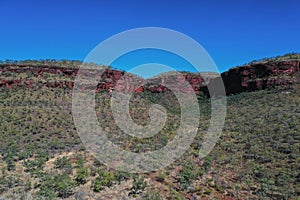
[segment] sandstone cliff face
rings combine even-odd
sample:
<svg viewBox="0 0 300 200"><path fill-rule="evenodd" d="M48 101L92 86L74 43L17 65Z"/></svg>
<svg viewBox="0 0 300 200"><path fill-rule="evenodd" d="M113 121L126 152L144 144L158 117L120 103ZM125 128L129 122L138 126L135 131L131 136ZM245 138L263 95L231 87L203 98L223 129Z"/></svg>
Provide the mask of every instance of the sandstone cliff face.
<svg viewBox="0 0 300 200"><path fill-rule="evenodd" d="M174 92L194 92L198 95L204 86L205 88L205 81L201 76L189 73L182 73L181 76L175 75L163 75L159 77L147 80L141 78L132 74L116 70L107 69L100 72L103 74L99 78L99 82L96 89L97 92L102 91L111 91L116 90L128 93L131 92L141 92L148 91L156 93L169 91L166 85L170 86ZM30 87L41 86L63 88L73 89L75 77L78 72L78 69L74 69L52 66L38 66L28 65L24 66L12 65L0 65L0 87L5 87L9 89L18 86L23 86ZM30 76L31 78L20 79L16 78L12 79L12 74L16 75L24 73ZM46 77L50 75L57 75L57 80L48 80ZM192 87L182 84L186 79L191 86ZM81 72L84 76L89 77L88 72L82 71ZM213 74L214 76L208 77L208 82L217 75ZM11 74L6 77L4 75L8 73ZM90 86L86 85L87 89ZM69 80L64 80L66 78Z"/></svg>
<svg viewBox="0 0 300 200"><path fill-rule="evenodd" d="M223 80L227 95L250 91L258 90L276 86L288 86L300 82L295 74L299 74L300 63L299 59L294 61L268 62L242 66L230 69L230 70L221 74L221 78L218 78L216 74L212 73L203 77L197 74L189 73L181 73L181 77L176 74L166 74L161 76L146 80L129 73L122 71L107 69L104 70L97 86L96 91L111 91L116 90L124 92L140 92L149 91L155 93L165 92L171 89L175 92L193 93L200 94L202 91L205 95L210 96L206 83L208 83L209 88L213 88L215 94L221 91L215 86ZM63 88L72 89L74 86L74 81L75 77L78 72L78 68L68 68L53 66L46 66L26 65L22 66L11 64L2 64L0 67L0 87L5 87L9 89L16 87L33 87L42 86L56 88ZM28 74L27 78L18 77L18 74ZM48 79L48 77L55 74L55 79ZM190 86L183 83L186 79Z"/></svg>
<svg viewBox="0 0 300 200"><path fill-rule="evenodd" d="M228 71L221 74L222 79L223 79L227 94L234 94L249 91L259 90L276 86L287 86L298 82L295 76L296 73L299 73L300 61L289 61L273 62L261 63L233 68Z"/></svg>

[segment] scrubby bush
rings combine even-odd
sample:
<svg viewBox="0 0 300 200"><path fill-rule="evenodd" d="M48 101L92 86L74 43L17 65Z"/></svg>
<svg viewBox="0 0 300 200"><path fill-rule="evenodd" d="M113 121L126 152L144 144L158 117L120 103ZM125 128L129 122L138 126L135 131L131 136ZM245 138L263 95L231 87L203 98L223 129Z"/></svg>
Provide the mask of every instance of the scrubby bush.
<svg viewBox="0 0 300 200"><path fill-rule="evenodd" d="M163 182L165 180L166 176L165 172L162 171L160 172L159 173L156 179L158 180L156 181Z"/></svg>
<svg viewBox="0 0 300 200"><path fill-rule="evenodd" d="M142 195L141 200L163 200L163 199L158 191L154 190L149 190L151 191L148 191L144 194Z"/></svg>
<svg viewBox="0 0 300 200"><path fill-rule="evenodd" d="M65 198L69 196L74 193L74 191L76 184L67 174L61 174L63 175L58 175L53 177L49 175L46 175L42 181L38 193L37 193L39 197L43 197L49 199L53 199L51 198L58 197Z"/></svg>
<svg viewBox="0 0 300 200"><path fill-rule="evenodd" d="M144 178L143 176L134 176L134 180L133 185L131 189L130 195L133 195L134 196L140 193L147 187L147 183Z"/></svg>
<svg viewBox="0 0 300 200"><path fill-rule="evenodd" d="M79 168L76 173L77 175L76 174L76 179L75 179L78 184L85 184L87 182L87 178L89 175L88 169L84 167L80 168Z"/></svg>
<svg viewBox="0 0 300 200"><path fill-rule="evenodd" d="M103 171L101 170L97 178L94 180L92 185L93 191L98 192L105 188L103 187L108 187L112 185L114 180L114 176L113 173L107 171Z"/></svg>
<svg viewBox="0 0 300 200"><path fill-rule="evenodd" d="M60 157L55 160L54 165L55 163L55 168L64 169L72 168L71 167L71 163L70 163L68 158L64 156L62 157L60 159Z"/></svg>

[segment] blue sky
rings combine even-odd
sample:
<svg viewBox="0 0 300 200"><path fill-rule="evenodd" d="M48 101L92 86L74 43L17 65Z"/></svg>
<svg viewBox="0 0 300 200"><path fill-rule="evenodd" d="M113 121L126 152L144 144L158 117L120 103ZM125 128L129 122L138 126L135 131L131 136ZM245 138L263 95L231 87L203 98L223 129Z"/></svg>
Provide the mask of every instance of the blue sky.
<svg viewBox="0 0 300 200"><path fill-rule="evenodd" d="M12 59L16 60L31 59L45 59L50 58L83 60L93 48L102 41L115 34L130 29L149 26L170 28L183 33L193 38L203 46L213 59L221 71L257 59L284 54L290 52L300 52L300 26L299 13L300 1L294 0L277 1L273 0L230 0L226 1L220 0L177 0L173 1L161 0L101 0L95 1L63 0L41 1L29 0L25 1L17 0L0 0L0 23L1 27L0 48L0 60ZM115 67L128 70L125 60L124 63L120 62Z"/></svg>

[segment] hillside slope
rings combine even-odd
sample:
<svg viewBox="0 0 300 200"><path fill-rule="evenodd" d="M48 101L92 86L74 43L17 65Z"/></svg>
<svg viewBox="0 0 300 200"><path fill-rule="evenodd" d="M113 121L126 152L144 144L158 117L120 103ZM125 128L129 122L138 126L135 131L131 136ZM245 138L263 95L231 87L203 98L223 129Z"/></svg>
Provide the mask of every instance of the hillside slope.
<svg viewBox="0 0 300 200"><path fill-rule="evenodd" d="M223 73L221 77L237 77L236 82L225 80L227 92L235 85L227 99L227 116L221 137L214 149L208 156L201 160L197 157L204 134L210 122L210 100L200 95L198 97L201 117L197 136L188 151L178 160L162 171L143 174L129 174L109 169L94 158L85 149L76 131L72 115L72 87L78 64L73 62L57 63L5 64L1 64L0 111L0 198L9 199L146 199L250 199L300 199L300 172L299 168L300 156L300 88L298 83L299 77L299 60L291 61L272 61L262 64L253 64L232 69L232 72ZM160 149L169 141L173 139L180 121L180 106L174 95L160 86L154 85L135 92L130 102L130 114L135 122L142 125L149 124L148 110L152 104L160 104L166 108L168 115L165 126L154 138L138 139L123 133L114 120L111 108L110 92L117 80L124 72L108 69L98 87L96 98L96 111L99 123L108 134L109 139L123 148L135 152L141 152ZM283 84L272 82L264 87L252 88L252 83L275 78ZM203 87L195 82L203 80L194 75L186 74L188 81L193 80L201 94ZM164 79L160 77L155 84L159 84ZM130 86L124 88L131 91ZM129 75L134 79L139 77ZM250 91L237 94L242 91Z"/></svg>

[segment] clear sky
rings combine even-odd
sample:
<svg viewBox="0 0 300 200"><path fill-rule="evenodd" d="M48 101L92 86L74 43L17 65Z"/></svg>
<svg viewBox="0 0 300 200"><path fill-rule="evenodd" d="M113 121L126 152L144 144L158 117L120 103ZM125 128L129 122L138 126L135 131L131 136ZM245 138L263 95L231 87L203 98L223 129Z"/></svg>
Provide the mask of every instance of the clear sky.
<svg viewBox="0 0 300 200"><path fill-rule="evenodd" d="M93 0L48 0L26 0L0 0L0 23L1 27L0 40L0 60L11 59L15 60L32 59L68 59L83 60L92 49L103 40L117 33L133 28L153 26L169 28L183 33L191 37L201 44L211 56L221 71L257 59L293 52L300 52L300 1L296 0L187 0ZM114 67L128 69L119 65Z"/></svg>

